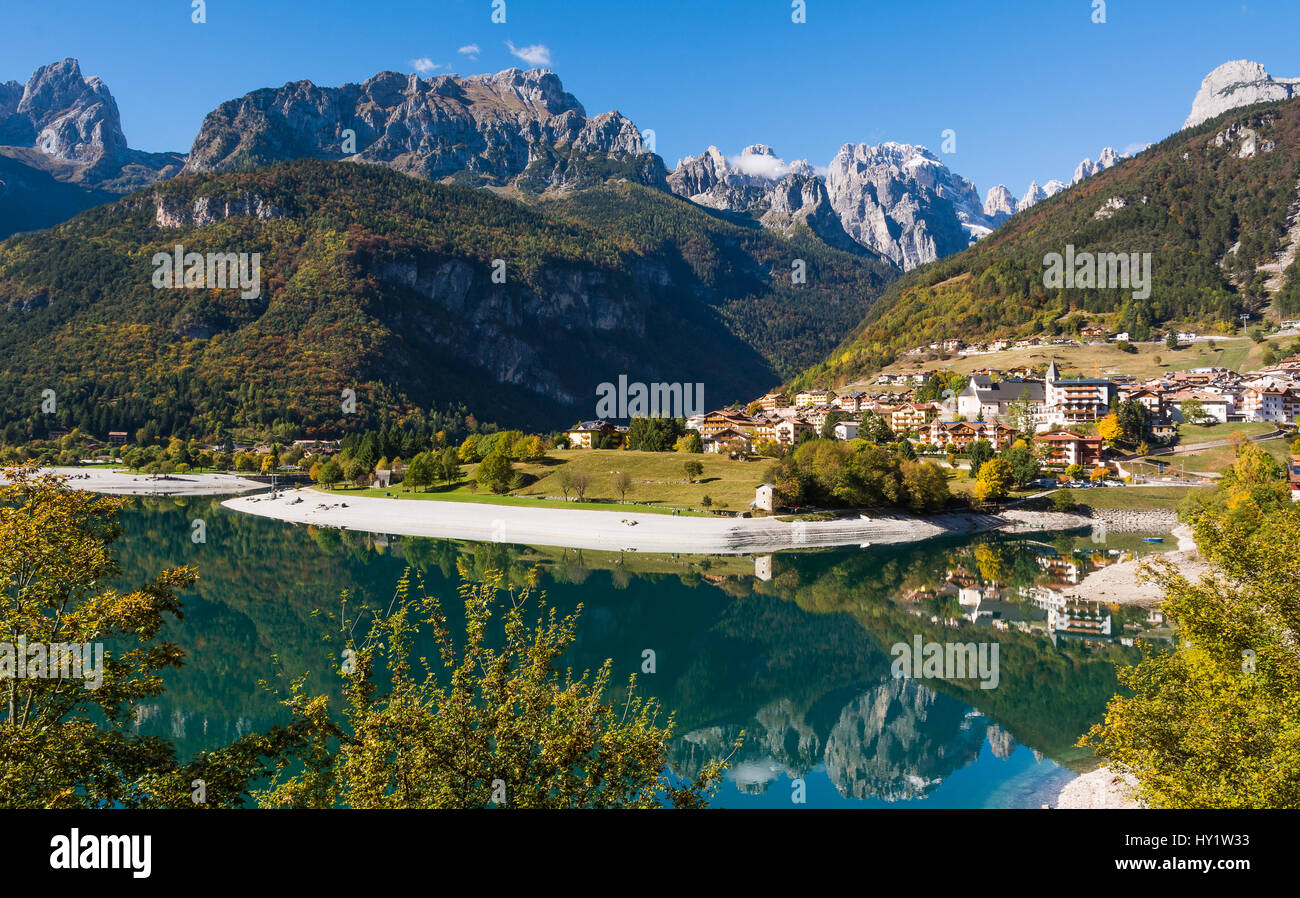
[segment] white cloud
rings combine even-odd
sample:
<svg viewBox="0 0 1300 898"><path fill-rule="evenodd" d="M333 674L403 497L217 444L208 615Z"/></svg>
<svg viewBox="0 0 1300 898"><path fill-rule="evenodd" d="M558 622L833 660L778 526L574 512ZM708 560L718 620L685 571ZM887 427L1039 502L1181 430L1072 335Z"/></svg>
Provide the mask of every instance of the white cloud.
<svg viewBox="0 0 1300 898"><path fill-rule="evenodd" d="M550 66L551 62L550 48L542 44L535 44L523 47L517 47L510 41L506 41L506 45L511 54L532 66Z"/></svg>
<svg viewBox="0 0 1300 898"><path fill-rule="evenodd" d="M1133 156L1143 151L1153 144L1149 142L1135 142L1125 146L1121 152L1123 156Z"/></svg>
<svg viewBox="0 0 1300 898"><path fill-rule="evenodd" d="M411 60L411 66L418 72L422 74L427 74L435 70L443 67L443 64L434 63L428 56Z"/></svg>
<svg viewBox="0 0 1300 898"><path fill-rule="evenodd" d="M460 54L465 55L476 60L481 51L479 45L475 43L460 47L457 52Z"/></svg>
<svg viewBox="0 0 1300 898"><path fill-rule="evenodd" d="M781 159L777 157L759 154L753 154L729 157L728 162L733 168L749 176L756 176L775 180L784 176L789 170L789 166Z"/></svg>

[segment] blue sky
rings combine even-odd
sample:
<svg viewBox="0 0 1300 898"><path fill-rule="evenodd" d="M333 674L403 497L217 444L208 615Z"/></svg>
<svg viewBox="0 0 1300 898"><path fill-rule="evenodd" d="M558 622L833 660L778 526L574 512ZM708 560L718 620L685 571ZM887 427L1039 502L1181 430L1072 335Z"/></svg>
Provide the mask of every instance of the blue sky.
<svg viewBox="0 0 1300 898"><path fill-rule="evenodd" d="M206 112L221 102L258 88L306 78L324 86L362 80L380 70L412 71L416 59L462 75L529 65L510 51L546 60L591 114L617 108L643 129L652 129L668 166L715 143L730 156L749 143L769 143L780 156L825 165L844 142L892 140L924 144L939 153L945 128L956 132L956 152L939 154L952 169L974 181L980 192L1004 182L1019 196L1031 179L1068 178L1079 160L1110 144L1121 150L1163 138L1181 126L1203 75L1222 62L1243 57L1260 62L1276 77L1300 77L1300 2L1217 2L1198 0L1107 0L1105 25L1091 22L1093 0L985 2L970 0L806 0L806 24L792 24L790 0L665 2L661 0L505 0L506 23L492 23L492 0L259 2L208 0L206 25L192 24L190 0L114 3L5 0L6 51L0 78L24 81L36 66L67 56L79 57L84 74L103 77L117 99L130 146L148 150L187 150ZM480 48L475 57L458 50L471 44Z"/></svg>

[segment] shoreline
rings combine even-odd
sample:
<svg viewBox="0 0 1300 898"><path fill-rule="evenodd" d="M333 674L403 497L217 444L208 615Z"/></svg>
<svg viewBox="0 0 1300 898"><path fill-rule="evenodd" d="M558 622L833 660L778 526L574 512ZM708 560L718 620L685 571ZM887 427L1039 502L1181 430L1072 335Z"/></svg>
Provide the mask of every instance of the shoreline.
<svg viewBox="0 0 1300 898"><path fill-rule="evenodd" d="M1117 563L1089 573L1067 593L1067 597L1125 605L1157 606L1164 600L1163 592L1157 585L1139 578L1139 566L1148 559L1136 559ZM1190 527L1185 524L1180 524L1172 529L1172 535L1177 538L1177 548L1159 555L1176 565L1192 581L1198 580L1208 567L1200 557L1197 551Z"/></svg>
<svg viewBox="0 0 1300 898"><path fill-rule="evenodd" d="M1006 508L998 513L956 511L933 514L841 512L826 521L779 521L776 516L756 518L683 516L621 510L537 507L476 502L416 501L333 493L305 486L269 494L267 484L232 474L202 473L159 475L135 474L124 469L54 467L41 470L65 476L68 487L113 495L229 497L221 505L234 511L299 524L374 533L612 551L635 551L671 554L744 554L786 550L913 543L949 535L1000 531L1010 533L1059 532L1093 528L1116 512L1086 514ZM1070 594L1112 603L1155 604L1161 598L1135 581L1136 562L1123 562L1088 575ZM1169 531L1159 519L1163 512L1122 511L1136 526L1115 526L1119 521L1104 521L1114 532ZM1180 544L1167 556L1180 562L1195 554L1189 533L1174 529Z"/></svg>
<svg viewBox="0 0 1300 898"><path fill-rule="evenodd" d="M113 495L168 496L221 496L267 489L268 485L232 474L208 473L158 475L135 474L124 468L49 467L40 469L40 473L54 473L67 478L66 484L69 488ZM0 474L0 483L5 483L4 478Z"/></svg>
<svg viewBox="0 0 1300 898"><path fill-rule="evenodd" d="M231 510L305 525L400 535L601 550L691 554L737 554L856 545L863 546L911 543L951 534L1009 530L1017 532L1079 529L1090 525L1090 519L1076 514L1010 511L1000 515L961 511L923 517L903 513L847 514L828 521L781 521L774 517L752 518L678 516L649 513L452 502L345 496L303 487L272 495L234 497L221 504Z"/></svg>

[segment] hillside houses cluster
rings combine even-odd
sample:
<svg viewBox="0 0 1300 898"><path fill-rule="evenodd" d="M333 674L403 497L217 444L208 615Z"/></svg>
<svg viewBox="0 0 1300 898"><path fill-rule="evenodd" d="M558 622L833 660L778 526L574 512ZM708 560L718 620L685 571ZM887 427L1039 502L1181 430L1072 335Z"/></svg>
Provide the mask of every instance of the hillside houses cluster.
<svg viewBox="0 0 1300 898"><path fill-rule="evenodd" d="M1059 336L1055 337L1034 336L1017 339L997 339L985 342L968 343L956 338L949 338L914 347L902 353L906 357L915 357L929 355L955 355L961 357L998 353L1009 350L1064 345L1077 345L1082 339L1083 343L1128 341L1130 335L1126 332L1114 334L1098 327L1085 327L1080 332L1079 338Z"/></svg>

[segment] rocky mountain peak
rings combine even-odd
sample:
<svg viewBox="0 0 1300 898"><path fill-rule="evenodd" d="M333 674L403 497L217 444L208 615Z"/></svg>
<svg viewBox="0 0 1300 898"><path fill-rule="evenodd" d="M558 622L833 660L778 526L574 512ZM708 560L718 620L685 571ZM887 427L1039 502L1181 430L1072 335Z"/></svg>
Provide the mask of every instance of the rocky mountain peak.
<svg viewBox="0 0 1300 898"><path fill-rule="evenodd" d="M782 179L791 174L811 177L815 173L806 159L787 164L769 145L755 144L744 148L738 156L728 158L717 146L711 146L701 155L682 159L667 178L669 189L701 205L721 210L755 214L760 216L771 206L772 194Z"/></svg>
<svg viewBox="0 0 1300 898"><path fill-rule="evenodd" d="M1070 182L1071 186L1080 182L1086 178L1113 166L1123 159L1129 157L1119 154L1113 147L1105 147L1099 155L1098 160L1094 163L1089 157L1082 160L1076 168Z"/></svg>
<svg viewBox="0 0 1300 898"><path fill-rule="evenodd" d="M14 102L16 82L9 82L0 93L0 141L10 145L32 147L54 160L101 168L123 163L127 150L117 106L106 85L97 77L83 78L77 59L66 58L35 70Z"/></svg>
<svg viewBox="0 0 1300 898"><path fill-rule="evenodd" d="M1016 200L1014 196L1006 185L1000 184L989 189L986 195L983 207L984 214L995 226L1005 220L1016 212Z"/></svg>
<svg viewBox="0 0 1300 898"><path fill-rule="evenodd" d="M1182 128L1188 128L1206 121L1231 109L1263 102L1283 100L1300 95L1300 78L1273 78L1260 63L1242 59L1226 62L1212 70L1203 80L1193 102L1191 111Z"/></svg>
<svg viewBox="0 0 1300 898"><path fill-rule="evenodd" d="M844 231L837 211L832 206L825 182L811 173L791 172L778 181L768 195L768 208L759 221L766 227L779 230L787 236L793 234L798 224L804 225L827 244L842 250L862 254L864 248Z"/></svg>
<svg viewBox="0 0 1300 898"><path fill-rule="evenodd" d="M877 144L844 144L828 167L826 182L832 204L839 214L845 231L861 244L889 258L905 270L964 249L991 229L973 183L952 173L932 152L921 146L892 142Z"/></svg>
<svg viewBox="0 0 1300 898"><path fill-rule="evenodd" d="M1041 187L1035 180L1031 182L1025 193L1016 205L1016 211L1021 212L1044 200L1053 196L1066 188L1064 183L1056 179L1050 179Z"/></svg>
<svg viewBox="0 0 1300 898"><path fill-rule="evenodd" d="M435 179L455 177L467 183L498 186L517 182L531 166L531 185L541 189L570 187L587 176L586 157L620 158L628 163L627 176L648 183L663 184L662 164L647 152L636 126L615 110L591 118L550 69L510 70L467 77L449 74L427 79L411 74L381 72L361 83L322 88L307 80L256 91L221 105L206 117L186 163L186 171L216 172L302 157L354 160L384 165L409 174Z"/></svg>

